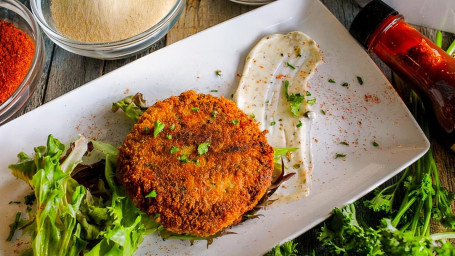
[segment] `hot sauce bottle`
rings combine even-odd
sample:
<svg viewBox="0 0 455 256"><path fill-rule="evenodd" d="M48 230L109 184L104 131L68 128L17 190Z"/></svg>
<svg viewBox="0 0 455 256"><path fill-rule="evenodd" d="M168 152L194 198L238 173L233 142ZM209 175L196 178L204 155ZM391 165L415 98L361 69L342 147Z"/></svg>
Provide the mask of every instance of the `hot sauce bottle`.
<svg viewBox="0 0 455 256"><path fill-rule="evenodd" d="M451 138L455 138L455 59L437 46L430 40L404 21L403 16L380 0L374 0L364 7L355 18L350 28L350 32L363 46L376 55L404 80L420 95L430 102L437 120L440 125L441 130ZM455 145L451 143L451 147L455 152Z"/></svg>

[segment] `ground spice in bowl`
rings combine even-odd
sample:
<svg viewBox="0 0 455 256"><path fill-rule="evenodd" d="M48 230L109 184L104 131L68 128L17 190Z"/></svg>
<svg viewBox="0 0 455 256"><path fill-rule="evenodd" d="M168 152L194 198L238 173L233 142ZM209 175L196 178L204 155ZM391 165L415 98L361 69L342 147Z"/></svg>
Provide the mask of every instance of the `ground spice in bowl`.
<svg viewBox="0 0 455 256"><path fill-rule="evenodd" d="M8 21L0 20L0 97L0 104L6 101L20 85L26 76L31 66L33 60L35 49L35 43L26 33L16 27Z"/></svg>
<svg viewBox="0 0 455 256"><path fill-rule="evenodd" d="M76 41L90 43L104 43L122 40L142 33L156 24L170 12L178 0L75 0L52 0L50 6L51 14L57 30L64 36Z"/></svg>

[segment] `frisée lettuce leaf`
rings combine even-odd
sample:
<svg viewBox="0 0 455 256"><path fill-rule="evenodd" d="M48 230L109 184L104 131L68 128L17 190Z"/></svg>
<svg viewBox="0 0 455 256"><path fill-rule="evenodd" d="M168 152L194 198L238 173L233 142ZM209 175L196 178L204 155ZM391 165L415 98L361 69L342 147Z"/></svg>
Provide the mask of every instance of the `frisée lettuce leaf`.
<svg viewBox="0 0 455 256"><path fill-rule="evenodd" d="M14 176L23 180L30 185L36 197L36 206L29 213L29 220L20 228L31 234L31 247L26 254L41 255L97 255L132 255L137 249L148 229L154 231L159 225L146 215L140 212L127 196L123 188L116 185L115 176L116 162L118 151L115 146L97 141L91 141L81 135L68 149L60 141L49 135L45 146L35 147L35 156L31 157L22 152L18 154L18 162L9 166ZM92 155L92 151L96 151L103 158L93 164L83 163ZM83 181L90 180L90 186L86 187L82 185Z"/></svg>

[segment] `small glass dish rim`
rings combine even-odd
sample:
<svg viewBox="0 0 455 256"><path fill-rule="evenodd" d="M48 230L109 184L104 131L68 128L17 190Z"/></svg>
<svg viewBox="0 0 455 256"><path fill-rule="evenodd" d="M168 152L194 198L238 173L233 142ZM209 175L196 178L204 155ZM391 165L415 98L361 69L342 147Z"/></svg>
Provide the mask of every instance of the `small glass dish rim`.
<svg viewBox="0 0 455 256"><path fill-rule="evenodd" d="M24 4L16 0L5 0L0 3L0 7L6 9L10 12L12 12L16 15L20 16L27 24L31 31L35 45L35 51L31 65L25 77L21 83L9 97L4 102L0 104L0 125L10 120L16 113L22 109L29 100L36 88L39 82L38 76L41 76L44 65L45 54L44 47L44 43L42 33L31 12ZM20 13L10 8L8 8L10 5L20 11ZM1 18L4 20L13 23L17 28L17 26L14 22Z"/></svg>

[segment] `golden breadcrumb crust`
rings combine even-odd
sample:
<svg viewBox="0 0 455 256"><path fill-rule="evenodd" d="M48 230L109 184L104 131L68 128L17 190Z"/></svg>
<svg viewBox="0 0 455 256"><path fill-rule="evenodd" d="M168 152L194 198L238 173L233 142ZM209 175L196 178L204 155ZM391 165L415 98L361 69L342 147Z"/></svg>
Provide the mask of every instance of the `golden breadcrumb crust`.
<svg viewBox="0 0 455 256"><path fill-rule="evenodd" d="M119 169L117 176L119 182L123 183L130 197L137 206L151 216L160 215L157 219L167 230L178 233L186 233L201 236L208 236L239 222L243 214L255 206L271 184L273 167L273 149L267 142L264 132L260 131L256 122L244 113L230 100L188 91L177 97L172 97L156 103L144 113L126 138L119 151ZM209 143L207 152L199 156L197 147L204 143ZM165 125L163 130L154 138L155 125L157 121ZM145 197L152 191L156 191L156 197ZM171 153L172 147L179 148L177 152Z"/></svg>

